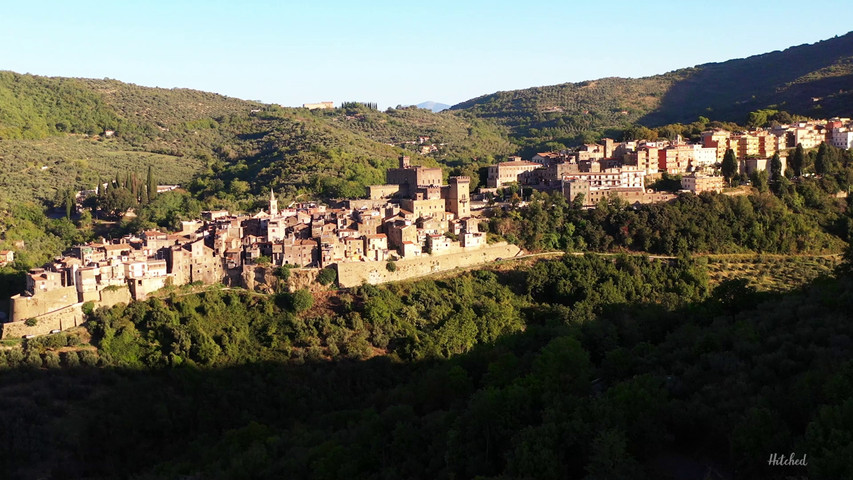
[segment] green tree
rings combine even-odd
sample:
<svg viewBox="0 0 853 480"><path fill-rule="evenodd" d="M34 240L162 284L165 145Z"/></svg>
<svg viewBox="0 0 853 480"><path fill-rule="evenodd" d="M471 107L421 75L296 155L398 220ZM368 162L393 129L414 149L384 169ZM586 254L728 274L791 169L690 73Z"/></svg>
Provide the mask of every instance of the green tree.
<svg viewBox="0 0 853 480"><path fill-rule="evenodd" d="M738 172L738 163L734 153L732 149L727 149L724 156L721 166L721 171L726 180L730 185L732 179Z"/></svg>
<svg viewBox="0 0 853 480"><path fill-rule="evenodd" d="M116 216L121 216L136 204L136 202L131 192L124 188L112 188L105 193L99 200L99 205L101 209L110 214Z"/></svg>
<svg viewBox="0 0 853 480"><path fill-rule="evenodd" d="M836 152L834 148L823 141L819 146L815 160L815 172L820 175L832 174L835 170L836 166Z"/></svg>
<svg viewBox="0 0 853 480"><path fill-rule="evenodd" d="M756 170L750 175L750 179L754 187L763 193L768 191L768 174L767 170Z"/></svg>
<svg viewBox="0 0 853 480"><path fill-rule="evenodd" d="M798 143L795 149L795 151L790 161L790 166L793 170L794 176L800 176L802 175L806 160L804 149L801 143Z"/></svg>
<svg viewBox="0 0 853 480"><path fill-rule="evenodd" d="M775 182L779 180L783 174L782 168L782 164L781 159L778 152L775 152L770 162L769 169L769 180Z"/></svg>
<svg viewBox="0 0 853 480"><path fill-rule="evenodd" d="M70 219L76 202L74 189L70 187L58 189L56 192L53 203L56 208L64 209L66 218Z"/></svg>
<svg viewBox="0 0 853 480"><path fill-rule="evenodd" d="M153 201L157 194L157 187L156 183L154 179L152 166L149 165L148 169L146 182L147 188L147 201L149 202Z"/></svg>
<svg viewBox="0 0 853 480"><path fill-rule="evenodd" d="M337 278L337 273L335 269L330 267L327 267L320 271L316 279L317 282L323 285L329 285L333 283Z"/></svg>
<svg viewBox="0 0 853 480"><path fill-rule="evenodd" d="M297 313L307 310L313 306L314 299L312 294L306 289L301 289L294 292L291 296L291 302L293 310Z"/></svg>

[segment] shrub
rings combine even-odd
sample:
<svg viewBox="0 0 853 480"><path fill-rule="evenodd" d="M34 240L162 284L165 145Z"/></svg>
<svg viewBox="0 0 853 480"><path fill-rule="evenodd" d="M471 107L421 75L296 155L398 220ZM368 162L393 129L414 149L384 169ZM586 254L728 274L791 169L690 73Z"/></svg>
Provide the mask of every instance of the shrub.
<svg viewBox="0 0 853 480"><path fill-rule="evenodd" d="M316 279L317 282L323 285L329 285L333 283L337 278L337 273L335 269L330 267L328 267L321 270Z"/></svg>
<svg viewBox="0 0 853 480"><path fill-rule="evenodd" d="M78 367L80 364L80 357L78 356L78 352L72 351L62 352L60 355L60 359L62 363L67 367Z"/></svg>
<svg viewBox="0 0 853 480"><path fill-rule="evenodd" d="M98 359L94 352L90 350L83 350L78 352L80 361L83 365L90 366L96 366Z"/></svg>
<svg viewBox="0 0 853 480"><path fill-rule="evenodd" d="M386 264L386 267L387 271L394 273L397 269L397 267L396 262L392 261L388 261Z"/></svg>
<svg viewBox="0 0 853 480"><path fill-rule="evenodd" d="M45 367L50 368L60 368L60 359L59 355L55 352L50 351L44 354L43 362Z"/></svg>
<svg viewBox="0 0 853 480"><path fill-rule="evenodd" d="M91 315L94 310L94 302L92 301L86 301L81 307L81 309L85 316L86 315ZM113 287L111 286L110 286L106 288Z"/></svg>
<svg viewBox="0 0 853 480"><path fill-rule="evenodd" d="M293 293L291 297L291 302L293 310L297 313L307 310L313 306L313 296L308 290L304 289L300 289Z"/></svg>
<svg viewBox="0 0 853 480"><path fill-rule="evenodd" d="M20 366L24 359L23 351L18 348L14 348L6 351L6 357L8 365L13 368Z"/></svg>
<svg viewBox="0 0 853 480"><path fill-rule="evenodd" d="M40 368L43 364L42 359L39 353L33 350L28 352L25 357L24 361L27 366L34 368Z"/></svg>
<svg viewBox="0 0 853 480"><path fill-rule="evenodd" d="M275 270L275 275L280 279L285 282L289 279L290 275L290 271L293 267L290 265L282 265Z"/></svg>
<svg viewBox="0 0 853 480"><path fill-rule="evenodd" d="M30 318L25 320L24 325L32 327L37 325L37 323L38 323L36 318Z"/></svg>

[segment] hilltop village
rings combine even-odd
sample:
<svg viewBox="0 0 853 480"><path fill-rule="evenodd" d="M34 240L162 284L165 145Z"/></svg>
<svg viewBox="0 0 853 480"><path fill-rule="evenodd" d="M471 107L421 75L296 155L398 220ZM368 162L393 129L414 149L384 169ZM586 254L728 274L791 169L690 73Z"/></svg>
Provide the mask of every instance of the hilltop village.
<svg viewBox="0 0 853 480"><path fill-rule="evenodd" d="M346 263L373 262L385 269L389 261L455 254L486 248L486 234L479 231L479 219L470 216L469 177L450 177L448 185L442 185L442 169L409 165L409 157L402 156L398 167L387 170L387 184L368 187L368 198L347 200L337 209L310 202L280 209L274 192L270 192L268 209L253 215L232 215L226 211L206 211L202 220L182 223L182 231L174 233L149 230L113 241L78 245L44 268L33 269L26 275L26 292L11 298L10 322L4 324L3 337L14 336L19 331L43 333L76 325L83 321L82 306L90 301L95 306L111 305L119 302L144 299L151 293L164 287L197 283L243 286L256 265L324 268Z"/></svg>
<svg viewBox="0 0 853 480"><path fill-rule="evenodd" d="M735 133L724 130L703 131L700 143L683 142L679 137L673 141L633 141L618 143L608 138L602 139L601 144L586 144L570 151L537 153L529 162L513 156L509 161L488 167L487 188L480 191L494 191L513 183L539 190L561 190L570 201L582 194L584 206L592 207L613 194L631 203L646 203L670 199L673 195L654 192L645 188L651 178L659 178L660 174L680 175L682 189L696 194L706 191L722 192L725 180L717 172L727 150L732 150L738 161L738 172L746 175L769 169L770 161L774 154L779 153L783 173L787 165L787 150L802 144L803 149L815 148L823 142L845 150L853 147L853 124L849 118L835 118L828 120L817 120Z"/></svg>
<svg viewBox="0 0 853 480"><path fill-rule="evenodd" d="M840 148L853 147L853 125L849 119L834 118L828 121L812 121L738 133L719 130L704 132L698 144L676 141L615 142L606 138L599 144L587 144L570 151L538 153L529 160L513 157L509 161L488 167L487 184L472 198L469 177L453 176L444 185L442 169L411 165L409 156L400 157L398 166L387 171L385 184L368 186L365 199L347 199L334 208L309 202L282 208L271 190L267 209L254 215L233 215L226 211L206 211L201 219L182 223L181 232L169 233L153 230L107 242L78 245L53 262L26 274L26 292L11 298L10 321L3 325L3 338L48 333L81 324L85 305L104 306L145 298L163 287L194 283L248 286L257 266L286 267L336 268L340 279L348 271L346 285L389 281L386 271L394 272L397 261L412 261L411 276L490 261L519 253L517 246L487 244L478 215L472 215L471 202L513 184L543 191L560 191L568 199L590 207L612 195L634 204L670 200L675 194L647 190L647 181L664 173L682 175L682 189L693 192L723 191L723 178L715 174L725 152L731 149L739 160L741 174L768 169L770 157L779 152L784 166L785 150L799 145L811 149L824 141ZM12 262L13 251L0 252L0 261Z"/></svg>

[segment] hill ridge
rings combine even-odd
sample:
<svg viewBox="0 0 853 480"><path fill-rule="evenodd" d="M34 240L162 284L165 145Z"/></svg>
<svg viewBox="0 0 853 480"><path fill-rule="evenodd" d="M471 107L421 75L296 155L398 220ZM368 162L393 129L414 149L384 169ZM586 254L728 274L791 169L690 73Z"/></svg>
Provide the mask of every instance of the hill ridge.
<svg viewBox="0 0 853 480"><path fill-rule="evenodd" d="M452 106L450 111L463 111L494 120L518 130L531 125L535 128L559 126L549 120L562 119L564 123L577 128L599 130L622 127L635 123L651 126L677 122L689 122L702 115L718 120L743 121L749 111L776 106L795 114L831 116L849 112L853 107L853 96L848 90L853 84L853 31L842 36L741 58L707 63L641 78L611 77L497 92L480 96ZM590 95L586 90L597 90L597 95ZM523 116L533 117L526 122ZM549 118L535 118L542 114Z"/></svg>

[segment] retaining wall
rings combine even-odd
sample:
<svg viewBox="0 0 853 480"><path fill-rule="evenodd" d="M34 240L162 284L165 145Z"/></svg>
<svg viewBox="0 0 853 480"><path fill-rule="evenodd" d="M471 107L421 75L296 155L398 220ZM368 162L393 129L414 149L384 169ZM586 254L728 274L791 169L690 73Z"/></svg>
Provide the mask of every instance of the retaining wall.
<svg viewBox="0 0 853 480"><path fill-rule="evenodd" d="M396 261L396 269L393 273L387 270L387 262L347 262L337 264L339 286L344 288L355 287L363 283L376 284L409 279L433 273L442 272L492 262L499 258L510 258L516 256L520 251L519 247L504 242L475 249L461 249L455 253L450 253L442 255L426 255L411 259L404 259Z"/></svg>
<svg viewBox="0 0 853 480"><path fill-rule="evenodd" d="M64 330L84 323L84 316L81 309L82 303L77 303L34 318L35 324L32 326L27 325L25 320L6 323L2 324L2 334L0 334L0 338L4 339L11 338L19 338L31 335L44 335L49 333L54 330Z"/></svg>

